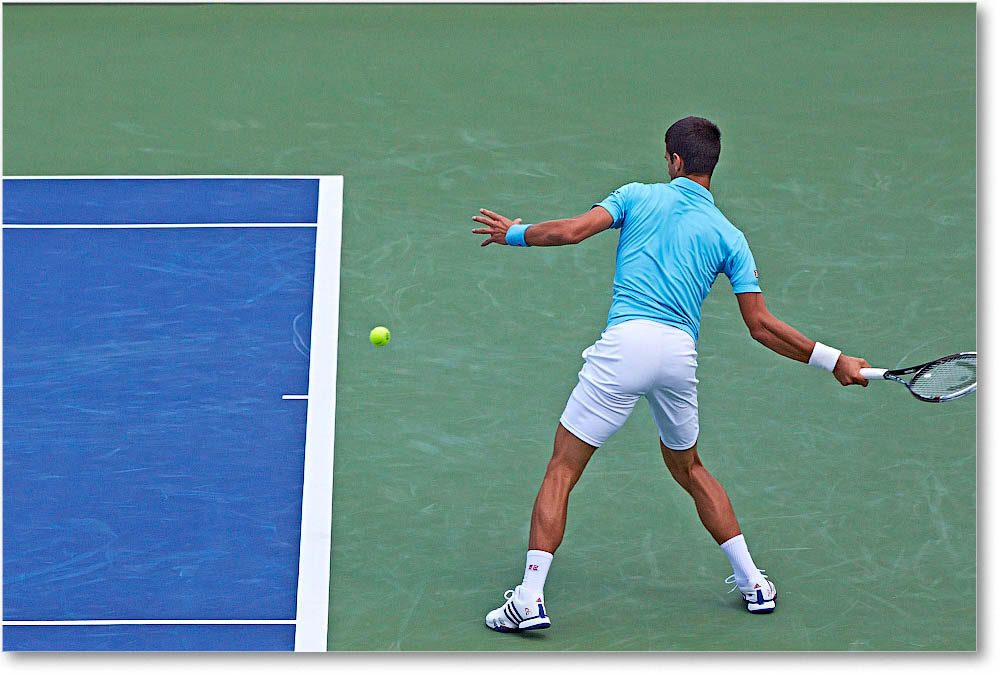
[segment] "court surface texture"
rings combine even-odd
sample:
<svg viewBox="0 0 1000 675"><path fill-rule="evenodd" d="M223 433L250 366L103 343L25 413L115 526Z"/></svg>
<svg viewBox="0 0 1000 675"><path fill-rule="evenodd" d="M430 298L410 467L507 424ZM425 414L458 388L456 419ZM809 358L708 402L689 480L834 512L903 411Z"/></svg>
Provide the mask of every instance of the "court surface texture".
<svg viewBox="0 0 1000 675"><path fill-rule="evenodd" d="M471 218L481 206L530 222L579 214L625 182L666 180L662 134L676 118L702 114L721 126L724 149L711 186L718 206L748 236L769 310L807 335L889 369L976 347L976 11L974 5L684 5L561 6L5 6L4 11L4 172L6 176L344 176L327 648L336 650L969 650L976 648L976 396L941 405L919 403L894 384L841 388L830 376L777 356L751 340L724 278L705 299L699 348L701 458L727 489L756 561L778 585L781 605L771 616L751 616L723 582L729 565L661 463L654 424L643 405L595 456L571 498L567 532L545 585L551 630L509 636L485 630L482 619L521 578L530 512L560 412L608 312L617 235L609 231L574 247L539 249L479 248ZM249 230L239 246L219 231L185 229L154 246L131 231L4 229L4 620L57 618L101 607L94 579L114 578L136 594L125 601L181 618L293 618L305 405L279 396L303 393L309 361L298 348L292 324L308 308L314 264L308 229ZM194 458L173 447L148 447L159 477L121 460L143 437L112 439L85 462L71 456L77 438L97 425L143 419L142 433L180 423L170 412L192 400L202 412L176 433L205 444L207 455ZM168 397L126 397L92 408L89 392L111 375L80 346L89 331L122 344L106 357L128 371L137 341L204 365L169 373L169 359L148 359L119 390L140 394L150 378L175 379ZM185 515L171 533L109 529L95 514L108 499L139 512L167 498ZM110 246L145 271L127 284L94 278L101 295L84 298L54 291L69 267L99 277ZM254 489L223 449L237 411L260 424ZM74 369L84 378L56 399L12 399L8 389L20 366L25 380ZM160 560L132 568L110 553L170 534ZM89 484L58 505L30 501L57 475ZM12 426L28 414L68 444L57 453ZM62 523L33 553L20 548L19 530L32 520ZM152 324L126 310L146 306L153 291L173 311ZM29 280L49 310L12 315ZM36 360L8 360L28 330L45 350ZM377 324L393 331L389 346L373 348L366 335ZM16 586L31 574L44 617ZM219 542L246 535L247 555L225 553ZM268 349L241 362L239 338ZM254 305L236 306L284 280L293 279ZM215 518L240 504L244 521ZM272 548L258 545L267 527L276 527ZM31 273L10 268L13 259L31 260ZM13 649L16 626L6 625L5 649Z"/></svg>

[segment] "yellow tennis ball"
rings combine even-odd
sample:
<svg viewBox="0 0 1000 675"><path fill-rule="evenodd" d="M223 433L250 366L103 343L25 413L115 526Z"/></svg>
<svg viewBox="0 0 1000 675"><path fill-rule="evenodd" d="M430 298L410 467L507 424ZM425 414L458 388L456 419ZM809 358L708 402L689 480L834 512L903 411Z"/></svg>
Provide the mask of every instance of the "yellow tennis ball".
<svg viewBox="0 0 1000 675"><path fill-rule="evenodd" d="M369 338L373 345L380 346L386 345L390 339L390 332L385 326L377 326L371 330Z"/></svg>

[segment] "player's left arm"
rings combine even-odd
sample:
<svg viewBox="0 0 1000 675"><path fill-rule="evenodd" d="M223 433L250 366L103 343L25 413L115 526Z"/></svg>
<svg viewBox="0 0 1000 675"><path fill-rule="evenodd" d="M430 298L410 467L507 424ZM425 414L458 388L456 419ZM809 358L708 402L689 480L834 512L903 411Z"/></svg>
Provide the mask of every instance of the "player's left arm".
<svg viewBox="0 0 1000 675"><path fill-rule="evenodd" d="M524 233L524 241L530 246L558 246L578 243L593 235L609 228L613 222L611 214L603 207L595 206L587 212L571 218L546 221L531 225ZM474 216L473 220L486 226L471 231L476 234L488 235L489 238L482 242L481 246L486 246L492 243L507 244L506 237L507 230L513 225L520 224L521 218L512 220L486 209L480 209L480 215Z"/></svg>

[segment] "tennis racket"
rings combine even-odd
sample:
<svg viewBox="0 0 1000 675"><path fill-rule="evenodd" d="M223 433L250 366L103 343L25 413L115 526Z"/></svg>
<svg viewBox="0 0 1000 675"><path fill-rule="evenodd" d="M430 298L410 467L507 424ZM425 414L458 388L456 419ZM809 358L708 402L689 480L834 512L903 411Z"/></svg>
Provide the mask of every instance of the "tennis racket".
<svg viewBox="0 0 1000 675"><path fill-rule="evenodd" d="M947 356L919 365L901 369L891 370L879 368L861 368L860 375L868 380L883 379L895 381L904 384L917 399L927 402L940 402L953 400L977 390L977 352L964 352ZM904 380L901 376L913 374L909 381Z"/></svg>

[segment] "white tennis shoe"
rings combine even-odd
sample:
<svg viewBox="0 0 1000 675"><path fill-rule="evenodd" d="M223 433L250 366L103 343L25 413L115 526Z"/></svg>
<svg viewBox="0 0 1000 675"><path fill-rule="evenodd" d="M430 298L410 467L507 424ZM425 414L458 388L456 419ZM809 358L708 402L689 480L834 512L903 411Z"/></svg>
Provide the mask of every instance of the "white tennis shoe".
<svg viewBox="0 0 1000 675"><path fill-rule="evenodd" d="M776 589L773 583L763 574L764 570L760 570L760 579L750 581L746 587L734 585L730 592L739 589L747 605L747 610L752 613L769 613L774 611L776 603ZM730 575L724 583L735 583L735 575Z"/></svg>
<svg viewBox="0 0 1000 675"><path fill-rule="evenodd" d="M542 593L534 594L527 594L519 584L515 589L506 591L504 595L506 602L486 615L486 626L493 630L501 632L514 632L550 628L551 622L545 611Z"/></svg>

